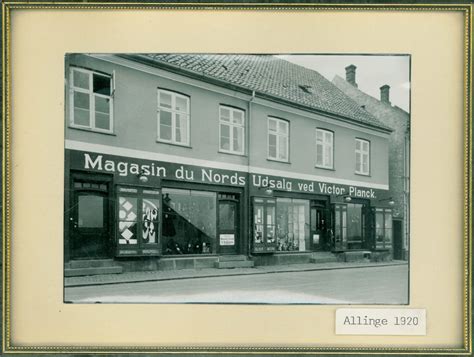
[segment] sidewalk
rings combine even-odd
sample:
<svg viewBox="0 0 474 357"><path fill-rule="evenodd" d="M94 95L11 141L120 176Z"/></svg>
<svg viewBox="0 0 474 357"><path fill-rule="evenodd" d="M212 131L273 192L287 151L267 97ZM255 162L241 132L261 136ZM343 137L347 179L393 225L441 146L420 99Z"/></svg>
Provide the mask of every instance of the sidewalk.
<svg viewBox="0 0 474 357"><path fill-rule="evenodd" d="M65 287L73 287L115 284L145 282L183 279L206 278L211 277L230 276L292 272L313 271L322 270L345 269L379 267L399 265L408 265L407 261L392 261L390 262L380 262L376 263L370 262L364 262L344 263L346 262L297 264L273 266L259 266L251 268L217 269L213 268L199 269L191 269L160 271L134 272L127 272L120 274L97 275L65 278Z"/></svg>

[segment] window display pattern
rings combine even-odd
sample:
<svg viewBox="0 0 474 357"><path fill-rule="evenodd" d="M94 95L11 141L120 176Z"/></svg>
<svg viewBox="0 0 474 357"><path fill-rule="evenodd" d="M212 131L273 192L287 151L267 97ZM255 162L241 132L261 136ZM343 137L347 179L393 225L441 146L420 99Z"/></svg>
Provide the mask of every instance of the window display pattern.
<svg viewBox="0 0 474 357"><path fill-rule="evenodd" d="M129 197L119 197L119 244L137 244L137 198Z"/></svg>

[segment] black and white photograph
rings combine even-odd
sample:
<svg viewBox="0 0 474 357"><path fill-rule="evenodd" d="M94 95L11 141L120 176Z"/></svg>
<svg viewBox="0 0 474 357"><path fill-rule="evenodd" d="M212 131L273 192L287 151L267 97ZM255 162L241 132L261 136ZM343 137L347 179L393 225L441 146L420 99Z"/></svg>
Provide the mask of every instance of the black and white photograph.
<svg viewBox="0 0 474 357"><path fill-rule="evenodd" d="M65 55L64 268L64 302L80 304L104 303L229 304L381 304L405 305L409 303L410 205L410 54L195 54L77 53Z"/></svg>

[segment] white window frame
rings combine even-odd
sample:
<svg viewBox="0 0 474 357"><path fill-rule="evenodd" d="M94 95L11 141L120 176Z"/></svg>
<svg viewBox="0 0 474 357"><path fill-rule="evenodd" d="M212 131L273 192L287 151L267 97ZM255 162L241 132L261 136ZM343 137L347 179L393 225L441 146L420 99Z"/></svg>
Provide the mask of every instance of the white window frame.
<svg viewBox="0 0 474 357"><path fill-rule="evenodd" d="M269 116L267 122L267 158L270 160L284 162L289 162L290 128L289 122L283 119L278 118ZM276 135L276 157L270 156L270 135ZM287 143L286 148L285 159L279 158L280 154L279 149L280 151L280 141L285 139ZM287 132L286 134L278 132L278 127L280 122L285 124L287 128ZM271 120L275 122L277 130L276 132L270 132L270 124Z"/></svg>
<svg viewBox="0 0 474 357"><path fill-rule="evenodd" d="M113 99L114 91L114 76L101 73L95 71L77 67L70 67L69 76L69 105L70 109L69 114L69 123L70 127L89 130L96 132L107 133L113 133L114 127ZM74 93L76 92L84 93L89 95L89 125L87 126L75 123L74 118ZM104 98L109 100L109 130L95 127L95 98L97 97ZM93 91L93 76L95 75L109 78L110 82L111 94L107 95L100 94ZM89 89L74 86L74 71L88 74L89 78Z"/></svg>
<svg viewBox="0 0 474 357"><path fill-rule="evenodd" d="M334 169L334 132L330 130L320 128L316 128L316 133L315 131L316 139L316 167L320 168L329 169ZM322 151L321 155L322 159L322 162L318 164L318 147L320 147ZM330 162L326 162L327 151L331 149ZM326 137L326 134L331 134L329 143L325 141ZM318 141L318 133L322 133L322 141Z"/></svg>
<svg viewBox="0 0 474 357"><path fill-rule="evenodd" d="M185 146L189 146L191 133L190 132L190 97L173 91L158 88L157 93L157 142L170 143L176 145ZM171 113L171 140L161 138L160 127L160 115L161 111L166 111ZM185 115L187 120L187 137L185 142L180 141L176 141L176 114ZM171 108L161 107L160 100L160 93L165 93L171 95ZM186 111L179 111L175 109L174 110L177 97L185 99L187 104L186 107Z"/></svg>
<svg viewBox="0 0 474 357"><path fill-rule="evenodd" d="M364 139L356 138L355 153L356 157L356 168L355 172L356 174L365 175L370 175L370 141ZM367 160L367 169L365 172L363 169L363 163L365 157ZM357 166L357 156L360 156L360 161L359 159L360 164L358 168ZM357 149L357 143L360 143L360 149ZM364 149L364 144L366 144L366 149Z"/></svg>
<svg viewBox="0 0 474 357"><path fill-rule="evenodd" d="M222 152L231 154L244 155L245 153L245 111L243 110L228 106L220 105L219 108L219 152ZM223 124L229 126L229 131L230 149L226 149L222 148L222 139L221 130ZM242 146L241 150L235 150L233 146L234 138L234 128L242 128ZM242 124L233 123L233 118L235 112L240 112L242 116ZM222 119L221 110L224 109L229 110L230 115L228 122L223 120Z"/></svg>

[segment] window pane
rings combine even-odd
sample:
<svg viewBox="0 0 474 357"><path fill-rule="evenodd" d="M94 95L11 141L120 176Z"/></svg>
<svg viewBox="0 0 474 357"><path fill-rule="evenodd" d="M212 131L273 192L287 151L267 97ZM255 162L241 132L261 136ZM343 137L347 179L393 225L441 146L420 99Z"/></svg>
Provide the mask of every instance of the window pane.
<svg viewBox="0 0 474 357"><path fill-rule="evenodd" d="M227 108L221 107L220 110L220 119L223 121L229 121L230 119L230 110Z"/></svg>
<svg viewBox="0 0 474 357"><path fill-rule="evenodd" d="M102 94L105 95L110 96L111 92L111 81L110 77L103 76L101 75L93 74L93 89L94 93Z"/></svg>
<svg viewBox="0 0 474 357"><path fill-rule="evenodd" d="M171 94L164 92L160 92L160 97L159 95L160 101L159 105L162 107L167 108L171 108L171 103L172 99Z"/></svg>
<svg viewBox="0 0 474 357"><path fill-rule="evenodd" d="M266 209L267 213L266 218L266 242L269 243L274 243L275 241L275 206L267 206Z"/></svg>
<svg viewBox="0 0 474 357"><path fill-rule="evenodd" d="M363 239L362 234L362 204L347 204L347 230L348 240L351 241L353 245L348 248L361 248L360 245Z"/></svg>
<svg viewBox="0 0 474 357"><path fill-rule="evenodd" d="M231 230L235 229L235 204L223 202L222 201L219 205L219 228L222 230Z"/></svg>
<svg viewBox="0 0 474 357"><path fill-rule="evenodd" d="M278 132L281 134L288 134L288 123L284 121L278 121Z"/></svg>
<svg viewBox="0 0 474 357"><path fill-rule="evenodd" d="M356 140L356 150L361 150L361 141L360 140Z"/></svg>
<svg viewBox="0 0 474 357"><path fill-rule="evenodd" d="M277 250L282 251L303 251L310 249L309 244L309 201L305 200L289 199L285 199L277 198Z"/></svg>
<svg viewBox="0 0 474 357"><path fill-rule="evenodd" d="M119 244L137 244L137 197L119 197L118 203L119 215Z"/></svg>
<svg viewBox="0 0 474 357"><path fill-rule="evenodd" d="M108 98L106 98L95 96L95 110L96 112L109 113L110 107L110 99Z"/></svg>
<svg viewBox="0 0 474 357"><path fill-rule="evenodd" d="M239 152L241 152L243 148L243 142L242 144L243 138L243 128L239 127L234 127L233 130L233 150Z"/></svg>
<svg viewBox="0 0 474 357"><path fill-rule="evenodd" d="M163 249L166 254L187 254L216 253L216 232L217 228L216 215L216 194L211 192L194 191L173 189L173 190L163 189L162 235L163 239Z"/></svg>
<svg viewBox="0 0 474 357"><path fill-rule="evenodd" d="M90 114L89 110L80 109L78 108L74 108L74 124L89 127L90 125Z"/></svg>
<svg viewBox="0 0 474 357"><path fill-rule="evenodd" d="M255 243L262 243L263 241L263 236L264 232L263 227L264 229L263 220L263 206L261 205L257 205L257 203L254 207L254 239Z"/></svg>
<svg viewBox="0 0 474 357"><path fill-rule="evenodd" d="M285 137L280 137L279 144L279 159L286 160L287 160L287 138Z"/></svg>
<svg viewBox="0 0 474 357"><path fill-rule="evenodd" d="M85 89L89 89L89 74L87 73L76 70L73 70L73 84L75 87L79 87Z"/></svg>
<svg viewBox="0 0 474 357"><path fill-rule="evenodd" d="M105 114L99 113L96 112L95 117L95 127L99 129L108 130L110 130L110 119L109 114Z"/></svg>
<svg viewBox="0 0 474 357"><path fill-rule="evenodd" d="M78 227L83 228L102 228L104 225L103 212L104 214L104 200L102 196L86 195L82 195L78 197Z"/></svg>
<svg viewBox="0 0 474 357"><path fill-rule="evenodd" d="M233 123L240 125L243 125L243 112L236 110L234 110L233 113Z"/></svg>
<svg viewBox="0 0 474 357"><path fill-rule="evenodd" d="M230 138L227 136L223 136L221 131L220 145L221 149L226 150L230 150ZM228 128L227 129L228 131Z"/></svg>
<svg viewBox="0 0 474 357"><path fill-rule="evenodd" d="M75 91L74 94L74 106L75 108L88 109L89 111L90 107L90 98L89 94L79 92Z"/></svg>
<svg viewBox="0 0 474 357"><path fill-rule="evenodd" d="M172 136L171 135L171 128L172 122L171 113L166 111L161 110L159 114L160 120L160 131L159 135L160 139L169 140L171 140Z"/></svg>
<svg viewBox="0 0 474 357"><path fill-rule="evenodd" d="M323 146L321 144L317 144L316 147L316 165L324 166L323 165Z"/></svg>
<svg viewBox="0 0 474 357"><path fill-rule="evenodd" d="M176 128L176 142L186 144L188 141L188 130L187 126L188 120L187 116L180 114L176 114L176 124L175 122Z"/></svg>
<svg viewBox="0 0 474 357"><path fill-rule="evenodd" d="M324 141L328 144L332 143L332 133L330 132L325 132L324 135Z"/></svg>
<svg viewBox="0 0 474 357"><path fill-rule="evenodd" d="M323 139L323 131L321 130L316 130L316 137L317 141L321 141L322 143Z"/></svg>
<svg viewBox="0 0 474 357"><path fill-rule="evenodd" d="M186 112L187 114L188 109L187 107L188 99L184 97L178 96L176 96L176 109L177 111Z"/></svg>
<svg viewBox="0 0 474 357"><path fill-rule="evenodd" d="M328 167L332 167L332 148L333 147L329 146L326 148L325 157L325 166Z"/></svg>
<svg viewBox="0 0 474 357"><path fill-rule="evenodd" d="M277 158L276 150L276 146L270 145L269 148L269 157L272 158Z"/></svg>
<svg viewBox="0 0 474 357"><path fill-rule="evenodd" d="M268 127L270 131L276 131L276 129L277 125L275 120L273 119L269 119L268 123Z"/></svg>
<svg viewBox="0 0 474 357"><path fill-rule="evenodd" d="M142 203L142 238L144 242L150 244L157 243L158 227L159 200L155 199L147 198L143 198Z"/></svg>

